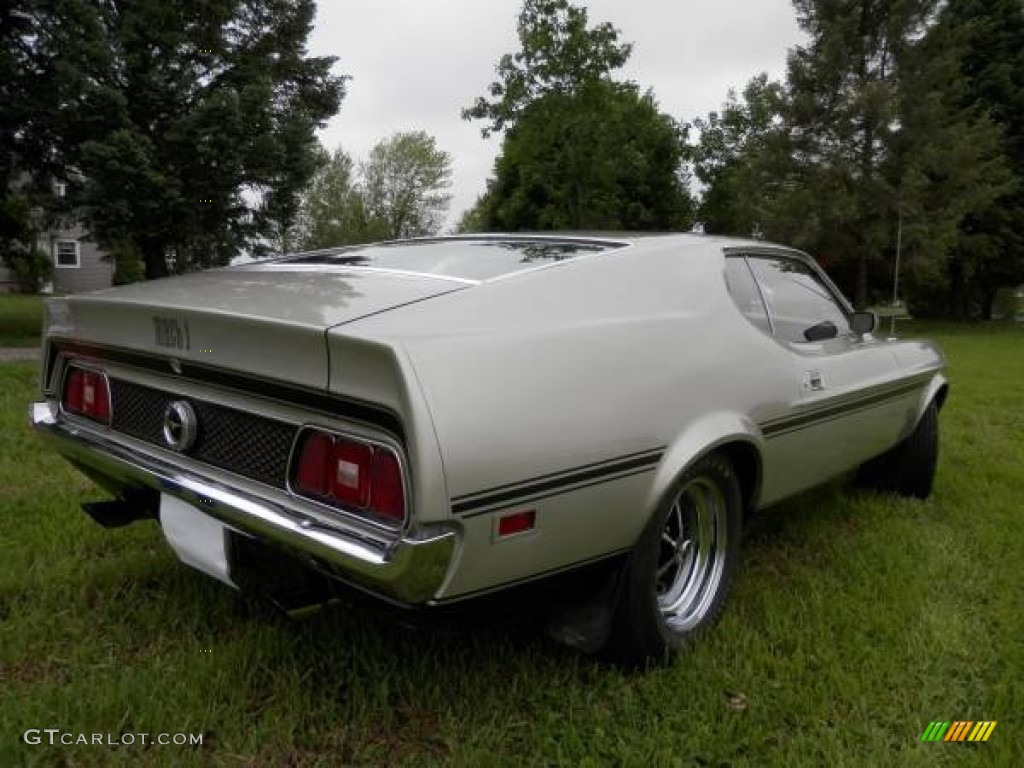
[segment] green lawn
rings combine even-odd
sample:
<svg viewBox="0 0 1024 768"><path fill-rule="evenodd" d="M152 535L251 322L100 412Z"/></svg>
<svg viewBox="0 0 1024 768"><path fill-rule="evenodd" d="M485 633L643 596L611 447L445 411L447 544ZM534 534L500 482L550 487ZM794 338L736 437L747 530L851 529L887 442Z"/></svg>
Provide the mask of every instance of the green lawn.
<svg viewBox="0 0 1024 768"><path fill-rule="evenodd" d="M952 393L942 416L942 455L934 497L927 504L858 494L836 484L767 513L751 527L734 593L722 622L704 644L663 670L629 675L557 648L532 631L478 631L454 636L406 629L375 610L338 609L297 624L176 563L151 523L107 531L87 520L76 505L97 495L86 481L35 443L26 429L25 407L37 386L33 364L0 366L0 765L108 765L313 766L398 764L644 766L1015 766L1024 750L1024 330L945 325L931 327L951 358ZM20 741L27 728L57 728L70 733L202 732L202 747L28 746ZM921 743L920 737L931 720L998 720L987 744ZM916 321L904 331L930 330Z"/></svg>
<svg viewBox="0 0 1024 768"><path fill-rule="evenodd" d="M41 329L43 318L43 305L41 296L16 294L0 294L0 347L32 347L39 346Z"/></svg>

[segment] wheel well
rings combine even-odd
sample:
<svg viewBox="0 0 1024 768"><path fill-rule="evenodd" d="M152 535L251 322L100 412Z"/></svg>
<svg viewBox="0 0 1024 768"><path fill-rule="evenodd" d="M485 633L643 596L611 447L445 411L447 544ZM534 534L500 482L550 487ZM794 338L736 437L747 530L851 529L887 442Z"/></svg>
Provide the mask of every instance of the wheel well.
<svg viewBox="0 0 1024 768"><path fill-rule="evenodd" d="M949 384L943 384L936 393L933 400L936 402L937 410L941 411L946 401L949 389Z"/></svg>
<svg viewBox="0 0 1024 768"><path fill-rule="evenodd" d="M716 447L716 451L725 455L731 462L737 474L739 480L744 512L746 516L754 511L754 504L760 488L761 474L761 457L756 447L749 443L737 441Z"/></svg>

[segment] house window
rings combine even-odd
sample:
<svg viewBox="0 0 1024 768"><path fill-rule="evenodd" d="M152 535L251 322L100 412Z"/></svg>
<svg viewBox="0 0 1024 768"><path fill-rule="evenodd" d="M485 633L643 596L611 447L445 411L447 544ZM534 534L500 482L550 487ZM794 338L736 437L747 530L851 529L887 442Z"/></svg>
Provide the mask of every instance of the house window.
<svg viewBox="0 0 1024 768"><path fill-rule="evenodd" d="M59 268L76 268L80 267L80 260L79 245L78 241L72 240L59 240L55 242L54 250L55 254L54 263Z"/></svg>
<svg viewBox="0 0 1024 768"><path fill-rule="evenodd" d="M65 182L55 182L53 186L54 195L59 198L63 198L66 196L67 186Z"/></svg>

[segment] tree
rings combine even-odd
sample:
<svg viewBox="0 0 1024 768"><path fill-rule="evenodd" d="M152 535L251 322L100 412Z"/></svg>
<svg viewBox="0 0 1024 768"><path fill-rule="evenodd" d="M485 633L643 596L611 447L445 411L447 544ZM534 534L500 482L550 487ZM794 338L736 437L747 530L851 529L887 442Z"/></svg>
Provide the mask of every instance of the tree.
<svg viewBox="0 0 1024 768"><path fill-rule="evenodd" d="M988 108L970 95L968 82L961 76L960 61L964 49L960 30L940 21L908 54L908 64L901 83L901 118L899 130L893 137L891 162L896 168L897 201L904 242L905 281L921 307L932 312L951 311L951 292L945 288L956 271L954 264L970 247L966 230L1013 187L1013 178L1003 152L1001 132L991 120ZM971 261L976 265L984 259L982 243L975 239ZM994 300L994 286L988 305Z"/></svg>
<svg viewBox="0 0 1024 768"><path fill-rule="evenodd" d="M571 229L642 230L688 229L692 221L692 204L680 169L685 149L684 130L671 118L659 112L651 94L641 94L634 85L594 81L573 94L551 93L530 104L507 135L482 207L487 228L511 231Z"/></svg>
<svg viewBox="0 0 1024 768"><path fill-rule="evenodd" d="M939 33L955 42L957 71L955 75L961 86L954 95L962 109L981 108L1001 131L1001 155L1013 179L999 196L975 206L960 223L959 240L948 262L948 305L953 314L967 315L971 304L976 302L984 318L990 318L996 293L1000 286L1015 286L1024 282L1024 234L1019 223L1024 219L1024 49L1024 8L1018 0L949 0L940 18Z"/></svg>
<svg viewBox="0 0 1024 768"><path fill-rule="evenodd" d="M374 145L367 161L357 164L339 147L331 157L322 156L321 165L303 196L298 228L298 238L302 248L313 249L374 241L436 234L440 230L451 196L446 191L451 179L451 156L436 147L435 140L423 131L398 133Z"/></svg>
<svg viewBox="0 0 1024 768"><path fill-rule="evenodd" d="M632 49L631 43L618 43L619 31L607 22L589 28L587 10L573 5L567 0L525 0L516 26L521 49L517 53L503 55L496 69L499 78L488 87L492 101L479 96L473 106L462 111L463 120L480 119L491 121L482 130L484 137L514 126L524 109L548 94L573 95L589 82L608 78L610 73L626 64Z"/></svg>
<svg viewBox="0 0 1024 768"><path fill-rule="evenodd" d="M706 119L694 120L700 138L693 151L694 173L706 189L699 206L698 217L706 233L760 236L766 229L776 235L783 226L776 219L779 206L772 204L791 187L787 182L795 171L783 120L786 103L786 91L782 84L772 81L763 73L751 79L740 96L731 90L721 112L711 112Z"/></svg>
<svg viewBox="0 0 1024 768"><path fill-rule="evenodd" d="M451 155L437 148L434 138L423 131L397 133L374 146L367 160L361 166L365 204L370 218L382 222L385 235L391 239L436 234L440 229L451 198L447 190L451 182Z"/></svg>
<svg viewBox="0 0 1024 768"><path fill-rule="evenodd" d="M148 278L226 262L241 249L288 232L297 214L298 195L315 169L315 129L339 109L345 79L331 74L334 58L309 58L304 47L314 17L314 0L185 0L172 4L152 0L118 3L77 0L49 3L18 0L18 15L29 20L17 37L31 66L32 81L48 101L29 104L16 129L27 158L42 172L43 161L69 181L69 203L77 206L99 244L140 254Z"/></svg>
<svg viewBox="0 0 1024 768"><path fill-rule="evenodd" d="M884 173L889 143L899 122L899 81L906 52L928 24L936 0L893 0L884 4L869 0L794 0L799 24L811 38L809 45L798 47L790 54L788 70L790 93L788 122L796 166L811 170L818 185L829 191L812 210L814 227L804 231L805 242L815 243L823 252L837 255L854 272L845 276L854 286L855 303L864 307L869 297L869 276L885 263L883 256L894 239L897 195L893 180Z"/></svg>
<svg viewBox="0 0 1024 768"><path fill-rule="evenodd" d="M795 0L799 21L811 40L791 52L785 86L757 78L748 85L742 101L732 97L722 114L697 122L703 133L696 151L697 176L708 185L700 208L709 232L724 228L790 243L817 254L860 306L887 295L892 282L897 232L901 229L904 261L918 290L932 290L947 258L956 245L958 224L1001 192L1007 179L998 151L998 134L984 112L961 100L956 68L957 41L937 24L938 2L931 0Z"/></svg>
<svg viewBox="0 0 1024 768"><path fill-rule="evenodd" d="M359 185L356 164L343 149L338 148L333 155L325 159L304 194L300 212L297 237L300 248L308 250L373 241L387 236L382 222L372 219L367 208L363 192Z"/></svg>
<svg viewBox="0 0 1024 768"><path fill-rule="evenodd" d="M47 153L36 143L27 141L25 128L34 112L44 108L53 109L41 76L42 68L32 44L34 34L32 18L21 5L34 7L36 3L9 4L0 5L0 186L0 262L11 271L19 281L37 288L47 279L52 265L46 255L38 251L35 245L42 219L37 212L38 202L52 199L44 172L49 169Z"/></svg>
<svg viewBox="0 0 1024 768"><path fill-rule="evenodd" d="M487 209L489 205L489 200L486 190L483 194L479 195L473 205L462 212L454 230L460 234L465 234L486 232L489 228Z"/></svg>
<svg viewBox="0 0 1024 768"><path fill-rule="evenodd" d="M681 164L686 151L685 130L675 120L659 111L652 93L643 94L635 84L615 82L610 74L627 61L632 45L619 42L619 31L606 22L590 28L586 10L563 0L525 0L517 27L521 51L503 56L497 68L498 78L489 88L491 100L482 97L462 113L464 118L489 120L482 132L505 131L502 150L484 195L464 219L469 226L508 230L535 229L688 229L692 219L692 206Z"/></svg>

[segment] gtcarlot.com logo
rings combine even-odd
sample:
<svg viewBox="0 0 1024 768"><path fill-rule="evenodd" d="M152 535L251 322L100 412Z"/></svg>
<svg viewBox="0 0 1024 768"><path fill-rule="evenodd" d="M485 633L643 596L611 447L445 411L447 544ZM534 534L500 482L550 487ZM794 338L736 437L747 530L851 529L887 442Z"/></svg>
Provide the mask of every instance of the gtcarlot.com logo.
<svg viewBox="0 0 1024 768"><path fill-rule="evenodd" d="M942 741L947 742L983 742L988 740L996 726L997 721L931 721L921 737L921 741L932 742Z"/></svg>
<svg viewBox="0 0 1024 768"><path fill-rule="evenodd" d="M201 746L203 742L203 733L166 733L132 732L116 734L110 733L91 733L63 731L56 728L45 728L43 729L28 729L23 734L23 742L30 745L69 746L153 746Z"/></svg>

